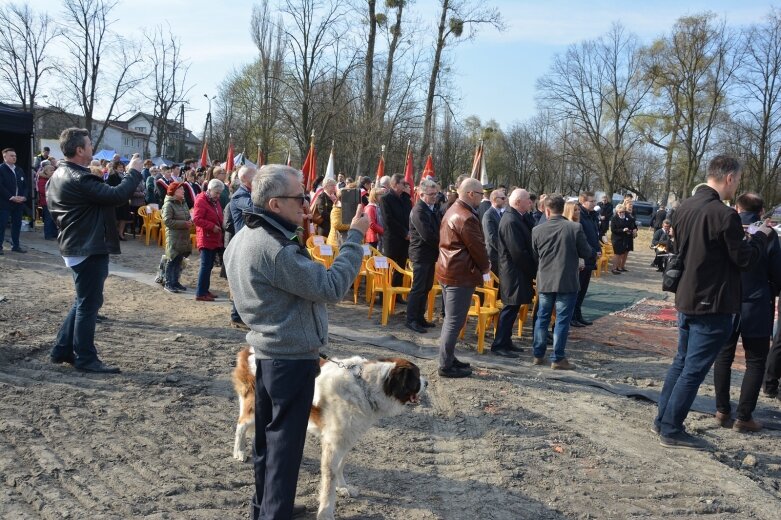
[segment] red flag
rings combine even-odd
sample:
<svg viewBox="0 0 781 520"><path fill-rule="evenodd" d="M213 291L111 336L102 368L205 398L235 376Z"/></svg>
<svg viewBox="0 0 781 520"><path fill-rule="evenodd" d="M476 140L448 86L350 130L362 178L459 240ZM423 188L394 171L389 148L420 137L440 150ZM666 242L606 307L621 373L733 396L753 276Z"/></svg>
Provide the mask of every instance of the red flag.
<svg viewBox="0 0 781 520"><path fill-rule="evenodd" d="M227 154L226 165L226 170L229 174L234 170L235 166L234 161L234 148L231 140Z"/></svg>
<svg viewBox="0 0 781 520"><path fill-rule="evenodd" d="M314 183L316 175L316 158L314 142L314 135L310 142L310 148L301 170L303 174L303 180L304 180L307 192L312 192L314 188Z"/></svg>
<svg viewBox="0 0 781 520"><path fill-rule="evenodd" d="M208 143L206 139L204 139L203 147L201 157L200 156L199 166L203 168L208 168L211 162L208 153Z"/></svg>
<svg viewBox="0 0 781 520"><path fill-rule="evenodd" d="M379 183L382 177L385 176L385 166L384 157L385 156L381 155L378 165L376 173L376 176L375 185L379 187Z"/></svg>
<svg viewBox="0 0 781 520"><path fill-rule="evenodd" d="M432 156L433 155L429 154L425 164L424 169L422 175L422 179L430 176L430 177L434 178L435 176Z"/></svg>
<svg viewBox="0 0 781 520"><path fill-rule="evenodd" d="M414 171L413 160L411 148L408 144L406 163L405 170L405 181L411 188L410 195L414 204L416 198L416 193L414 181Z"/></svg>

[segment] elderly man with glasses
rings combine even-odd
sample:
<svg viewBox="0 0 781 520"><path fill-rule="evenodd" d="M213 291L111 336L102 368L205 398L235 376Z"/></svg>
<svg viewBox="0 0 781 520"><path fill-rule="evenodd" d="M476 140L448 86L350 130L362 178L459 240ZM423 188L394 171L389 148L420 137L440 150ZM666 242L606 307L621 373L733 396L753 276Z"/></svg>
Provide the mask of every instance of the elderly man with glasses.
<svg viewBox="0 0 781 520"><path fill-rule="evenodd" d="M410 329L419 333L427 333L427 328L434 327L434 324L425 320L424 313L427 300L427 296L433 285L435 264L439 253L439 238L440 216L438 204L439 189L435 181L428 179L423 179L419 187L420 199L413 208L409 218L410 241L409 256L413 269L413 278L411 290L409 295L405 326Z"/></svg>
<svg viewBox="0 0 781 520"><path fill-rule="evenodd" d="M458 335L465 322L475 288L482 284L484 275L489 272L489 260L479 219L476 210L482 200L482 186L477 179L467 178L458 187L459 197L448 210L444 216L440 228L439 255L435 270L436 276L442 287L445 315L439 342L440 355L439 360L439 376L453 378L467 377L472 374L469 364L462 362L455 357L455 346Z"/></svg>
<svg viewBox="0 0 781 520"><path fill-rule="evenodd" d="M329 270L312 260L300 240L306 199L301 184L301 172L288 166L265 165L252 180L251 197L255 210L244 214L245 228L232 239L225 253L228 280L236 308L250 329L246 336L256 364L254 467L255 471L255 496L251 504L251 518L289 518L300 512L294 509L297 482L316 377L319 371L319 350L328 343L328 320L326 303L339 303L354 281L363 257L362 241L369 224L360 204L338 256Z"/></svg>

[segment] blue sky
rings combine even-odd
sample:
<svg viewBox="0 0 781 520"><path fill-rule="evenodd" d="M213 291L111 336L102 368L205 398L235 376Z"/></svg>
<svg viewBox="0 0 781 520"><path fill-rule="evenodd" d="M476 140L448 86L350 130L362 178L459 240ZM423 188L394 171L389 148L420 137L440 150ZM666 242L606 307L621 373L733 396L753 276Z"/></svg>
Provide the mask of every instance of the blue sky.
<svg viewBox="0 0 781 520"><path fill-rule="evenodd" d="M463 42L450 50L460 91L462 116L476 115L484 121L493 118L505 127L515 121L527 119L535 113L535 81L547 71L553 57L571 44L603 35L614 21L619 21L644 42L649 42L668 31L679 16L710 10L726 19L731 26L741 26L762 21L773 4L754 0L622 0L502 0L496 1L486 0L486 4L498 6L509 28L501 34L491 29L483 30L474 41ZM115 12L117 22L114 28L123 34L139 36L143 28L167 22L183 43L183 54L191 61L190 78L193 89L186 125L200 133L207 110L207 102L203 94L214 95L221 80L228 72L253 59L255 51L248 30L252 0L226 0L216 3L211 0L122 0ZM437 20L437 0L415 0L412 8L424 23L429 23L433 34ZM61 3L57 0L36 0L29 3L37 10L47 10L55 17L59 16Z"/></svg>

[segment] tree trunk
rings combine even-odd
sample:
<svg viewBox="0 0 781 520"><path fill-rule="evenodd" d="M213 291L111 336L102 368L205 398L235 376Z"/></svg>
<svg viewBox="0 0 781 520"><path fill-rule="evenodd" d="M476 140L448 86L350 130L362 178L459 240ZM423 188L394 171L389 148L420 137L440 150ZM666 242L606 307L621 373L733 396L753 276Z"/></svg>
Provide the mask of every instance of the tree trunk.
<svg viewBox="0 0 781 520"><path fill-rule="evenodd" d="M442 8L438 31L437 43L429 81L425 111L422 141L419 157L424 159L428 153L431 139L431 129L433 117L433 106L442 53L446 42L446 21L449 4L449 0L442 0Z"/></svg>

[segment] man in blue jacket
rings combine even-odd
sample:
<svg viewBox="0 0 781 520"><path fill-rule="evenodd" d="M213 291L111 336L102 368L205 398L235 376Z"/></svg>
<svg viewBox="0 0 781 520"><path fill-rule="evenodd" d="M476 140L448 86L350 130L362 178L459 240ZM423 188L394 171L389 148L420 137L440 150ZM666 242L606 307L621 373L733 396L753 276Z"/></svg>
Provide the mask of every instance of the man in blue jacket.
<svg viewBox="0 0 781 520"><path fill-rule="evenodd" d="M7 148L2 151L3 162L0 166L0 255L3 255L3 246L5 235L5 228L10 216L11 219L11 229L12 251L22 253L27 251L20 246L20 231L24 204L27 200L26 194L28 190L25 184L25 174L16 164L17 159L15 149Z"/></svg>

